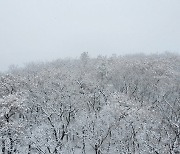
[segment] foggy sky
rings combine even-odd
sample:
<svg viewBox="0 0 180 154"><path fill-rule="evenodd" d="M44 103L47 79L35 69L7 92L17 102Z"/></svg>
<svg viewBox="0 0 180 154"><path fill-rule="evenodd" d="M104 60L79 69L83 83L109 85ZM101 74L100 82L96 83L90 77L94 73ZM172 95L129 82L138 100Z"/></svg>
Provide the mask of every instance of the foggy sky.
<svg viewBox="0 0 180 154"><path fill-rule="evenodd" d="M41 61L67 57L78 57L83 51L88 52L92 56L96 56L100 54L106 55L119 54L130 54L142 52L147 53L160 53L166 51L176 52L180 53L180 0L0 0L0 71L6 70L10 64L20 65L32 61Z"/></svg>

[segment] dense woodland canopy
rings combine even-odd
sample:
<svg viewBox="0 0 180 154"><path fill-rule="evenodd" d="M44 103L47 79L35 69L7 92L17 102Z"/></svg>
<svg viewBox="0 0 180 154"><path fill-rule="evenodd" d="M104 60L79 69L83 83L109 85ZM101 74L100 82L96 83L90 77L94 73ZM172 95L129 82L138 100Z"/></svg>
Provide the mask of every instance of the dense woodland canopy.
<svg viewBox="0 0 180 154"><path fill-rule="evenodd" d="M114 55L110 57L99 56L96 58L89 57L88 53L84 52L79 59L59 59L53 62L41 63L32 63L23 68L11 68L8 73L0 73L0 153L5 154L105 154L180 154L180 56L168 53L157 55L140 55L118 56Z"/></svg>

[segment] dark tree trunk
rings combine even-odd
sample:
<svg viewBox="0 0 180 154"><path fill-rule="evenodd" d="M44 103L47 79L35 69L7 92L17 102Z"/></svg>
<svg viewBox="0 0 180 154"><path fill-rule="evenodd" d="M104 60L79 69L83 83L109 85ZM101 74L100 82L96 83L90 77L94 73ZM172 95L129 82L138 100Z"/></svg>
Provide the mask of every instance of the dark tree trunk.
<svg viewBox="0 0 180 154"><path fill-rule="evenodd" d="M31 145L29 143L28 148L28 154L31 154Z"/></svg>

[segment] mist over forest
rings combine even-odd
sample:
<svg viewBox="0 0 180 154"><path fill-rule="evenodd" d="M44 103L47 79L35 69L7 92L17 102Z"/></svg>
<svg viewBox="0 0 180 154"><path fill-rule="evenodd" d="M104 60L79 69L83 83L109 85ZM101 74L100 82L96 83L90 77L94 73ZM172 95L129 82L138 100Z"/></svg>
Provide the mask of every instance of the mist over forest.
<svg viewBox="0 0 180 154"><path fill-rule="evenodd" d="M34 63L30 63L22 68L11 66L8 72L0 72L0 154L180 154L180 55L169 53L144 55L140 54L122 56L114 55L108 57L101 55L95 58L90 57L88 53L84 52L76 59L58 59L50 62Z"/></svg>

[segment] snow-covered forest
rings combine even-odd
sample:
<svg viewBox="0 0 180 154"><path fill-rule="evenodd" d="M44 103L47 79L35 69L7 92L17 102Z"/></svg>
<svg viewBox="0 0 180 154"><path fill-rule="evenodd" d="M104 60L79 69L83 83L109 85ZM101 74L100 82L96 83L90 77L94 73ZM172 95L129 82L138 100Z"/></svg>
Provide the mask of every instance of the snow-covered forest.
<svg viewBox="0 0 180 154"><path fill-rule="evenodd" d="M118 56L114 55L110 57L102 56L96 58L92 58L85 52L77 59L59 59L51 62L41 63L32 63L28 64L23 68L18 68L12 67L8 73L0 73L0 153L3 154L180 154L180 56L168 53L149 55L136 55Z"/></svg>

